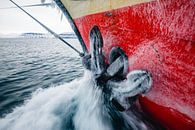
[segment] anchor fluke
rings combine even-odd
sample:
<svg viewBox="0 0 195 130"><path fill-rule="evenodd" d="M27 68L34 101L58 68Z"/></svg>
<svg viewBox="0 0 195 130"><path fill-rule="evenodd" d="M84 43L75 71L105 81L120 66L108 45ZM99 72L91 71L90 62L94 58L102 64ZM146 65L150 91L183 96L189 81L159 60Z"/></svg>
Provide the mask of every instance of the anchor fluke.
<svg viewBox="0 0 195 130"><path fill-rule="evenodd" d="M111 103L113 107L120 111L122 111L126 110L134 104L140 94L143 94L149 91L152 85L152 79L151 75L148 71L144 70L135 70L129 73L128 72L128 59L124 52L121 48L117 47L113 47L110 53L109 60L109 64L106 64L105 59L105 57L103 51L103 41L102 36L100 32L100 29L96 26L95 26L91 29L90 36L90 43L91 53L84 56L83 59L83 66L94 74L94 79L97 85L98 86L103 90L104 94L107 99L106 101Z"/></svg>

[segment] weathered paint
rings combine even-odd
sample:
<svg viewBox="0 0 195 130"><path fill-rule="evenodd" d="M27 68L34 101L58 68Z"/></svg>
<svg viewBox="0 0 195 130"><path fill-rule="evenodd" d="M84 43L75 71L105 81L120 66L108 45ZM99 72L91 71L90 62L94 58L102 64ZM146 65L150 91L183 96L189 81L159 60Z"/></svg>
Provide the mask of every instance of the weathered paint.
<svg viewBox="0 0 195 130"><path fill-rule="evenodd" d="M98 25L102 33L104 44L104 51L107 58L112 47L119 46L125 51L128 56L129 62L129 71L136 69L145 69L151 71L153 78L153 86L151 91L140 99L140 102L145 111L158 121L169 129L178 129L178 122L181 128L188 129L195 129L195 86L194 88L195 80L195 41L195 2L192 0L163 0L159 1L155 1L147 3L143 3L138 5L125 7L100 13L85 16L75 19L74 20L89 50L89 32L94 25Z"/></svg>
<svg viewBox="0 0 195 130"><path fill-rule="evenodd" d="M151 1L152 0L61 0L61 1L69 12L71 14L72 18L77 18L79 17L97 13L111 10L116 9L123 7L125 7L127 5L132 6L130 5L135 5L141 3L143 3Z"/></svg>
<svg viewBox="0 0 195 130"><path fill-rule="evenodd" d="M170 108L165 106L161 106L150 100L146 97L146 98L141 97L140 99L140 103L142 107L143 110L151 117L157 122L159 122L164 125L167 129L172 130L194 130L195 126L194 122L189 117L184 114L183 114L172 108ZM160 117L159 115L158 117L160 111L161 113ZM152 111L151 109L152 107Z"/></svg>

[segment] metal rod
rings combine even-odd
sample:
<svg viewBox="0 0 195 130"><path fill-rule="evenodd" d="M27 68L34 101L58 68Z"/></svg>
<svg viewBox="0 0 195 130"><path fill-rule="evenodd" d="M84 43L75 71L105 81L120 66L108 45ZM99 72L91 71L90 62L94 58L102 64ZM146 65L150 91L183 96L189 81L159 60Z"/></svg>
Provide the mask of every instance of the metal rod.
<svg viewBox="0 0 195 130"><path fill-rule="evenodd" d="M34 20L38 23L49 32L57 38L63 42L75 51L79 54L80 57L81 55L81 58L84 54L79 51L67 42L59 35L57 34L46 26L39 21L30 14L17 4L13 1L11 0L9 1L11 2L24 12Z"/></svg>

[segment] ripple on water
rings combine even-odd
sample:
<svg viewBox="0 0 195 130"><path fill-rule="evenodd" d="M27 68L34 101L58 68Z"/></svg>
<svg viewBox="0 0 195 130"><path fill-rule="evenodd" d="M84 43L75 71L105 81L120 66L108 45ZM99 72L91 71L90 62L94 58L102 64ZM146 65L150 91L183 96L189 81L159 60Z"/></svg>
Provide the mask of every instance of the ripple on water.
<svg viewBox="0 0 195 130"><path fill-rule="evenodd" d="M34 91L39 88L48 88L48 87L68 82L76 78L82 76L83 70L80 59L77 54L68 48L55 39L36 39L14 38L11 39L0 39L0 100L0 117L11 111L13 108L24 102L30 95ZM75 39L69 39L70 43L78 48L80 48L78 41ZM68 71L71 69L73 71Z"/></svg>

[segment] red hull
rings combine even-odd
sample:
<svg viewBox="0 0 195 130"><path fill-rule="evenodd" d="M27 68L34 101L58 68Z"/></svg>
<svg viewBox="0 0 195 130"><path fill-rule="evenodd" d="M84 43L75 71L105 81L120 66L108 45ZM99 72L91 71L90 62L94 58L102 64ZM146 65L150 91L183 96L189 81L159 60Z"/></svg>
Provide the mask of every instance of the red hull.
<svg viewBox="0 0 195 130"><path fill-rule="evenodd" d="M146 95L140 98L140 103L144 111L167 128L170 129L195 129L195 86L194 88L195 80L195 35L195 2L192 0L165 0L158 2L154 1L129 7L126 7L115 10L90 15L75 19L74 20L89 51L89 32L94 25L100 26L99 27L103 37L104 45L104 51L107 58L110 51L113 46L120 46L125 51L128 56L129 62L129 71L136 69L145 69L150 71L153 76L153 86L151 91Z"/></svg>

